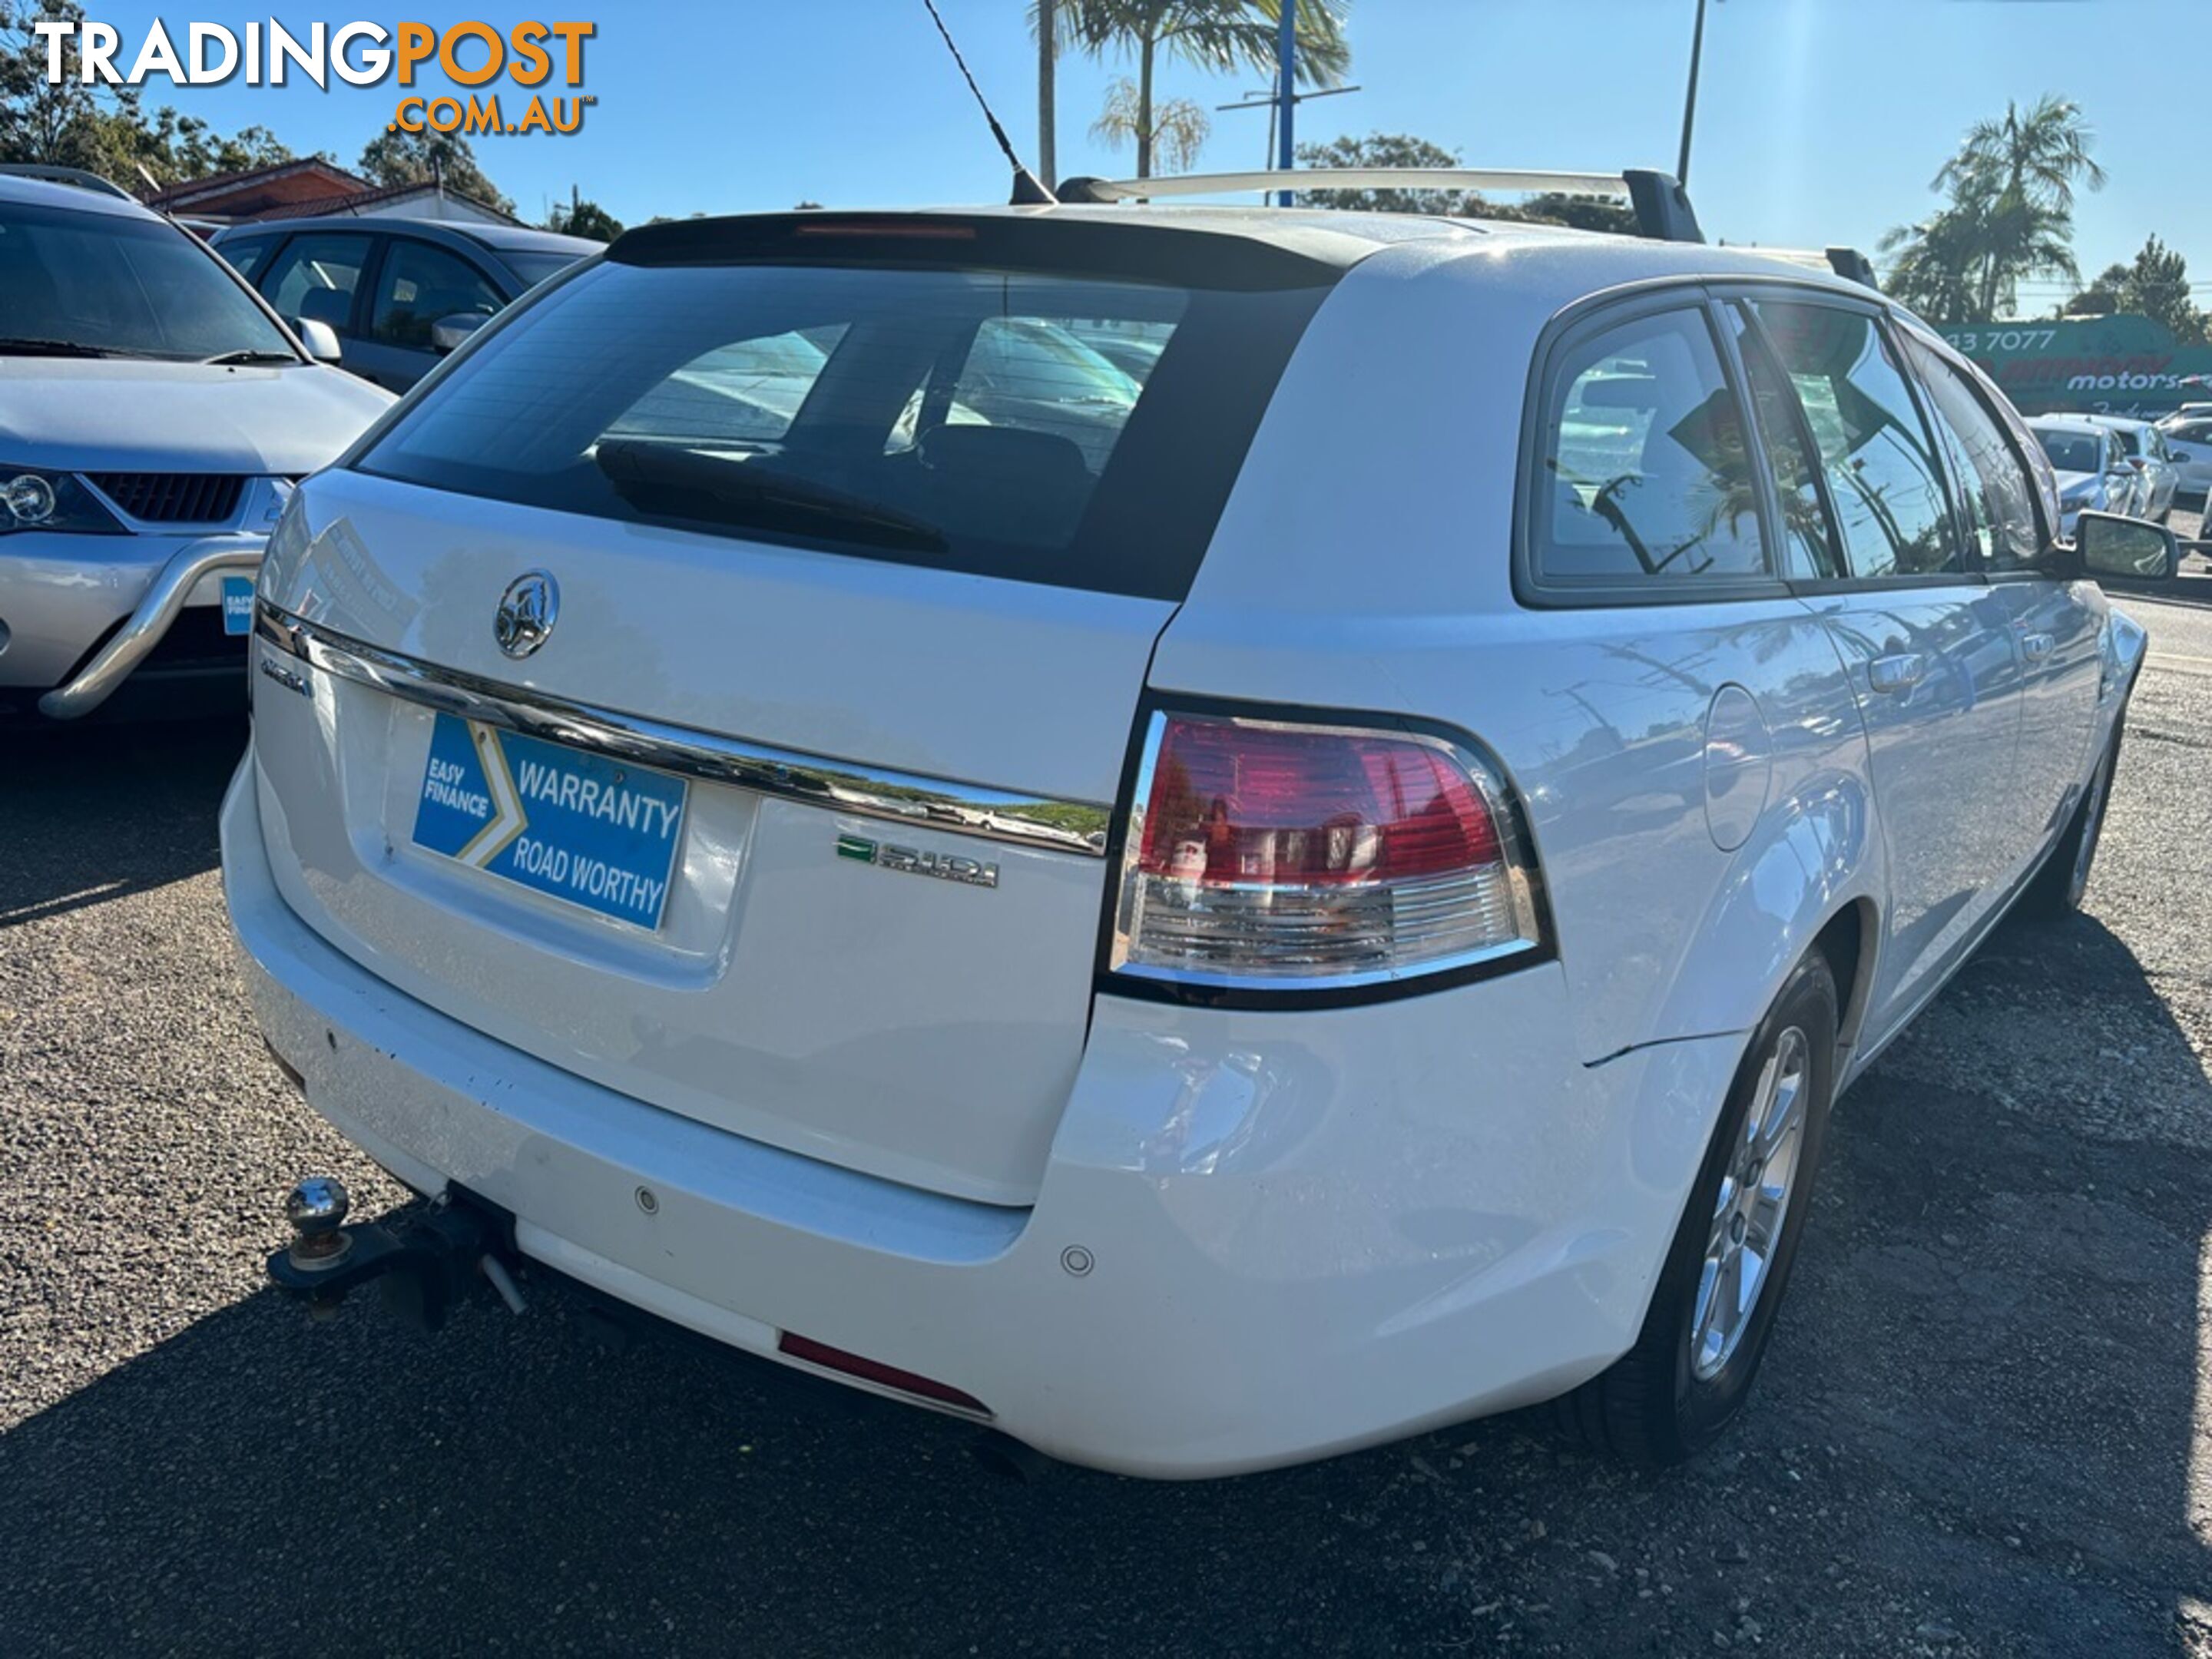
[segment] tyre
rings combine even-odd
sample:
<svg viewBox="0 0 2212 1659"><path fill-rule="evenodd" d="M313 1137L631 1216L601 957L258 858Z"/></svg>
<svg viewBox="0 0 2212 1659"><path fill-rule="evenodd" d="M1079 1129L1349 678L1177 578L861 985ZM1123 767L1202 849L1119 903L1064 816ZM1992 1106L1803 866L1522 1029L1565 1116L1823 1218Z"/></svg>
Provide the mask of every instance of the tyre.
<svg viewBox="0 0 2212 1659"><path fill-rule="evenodd" d="M1682 1462L1715 1438L1741 1408L1762 1359L1807 1216L1834 1088L1839 996L1830 965L1816 951L1796 966L1748 1045L1662 1268L1638 1341L1614 1365L1559 1402L1569 1429L1595 1446L1635 1462L1662 1465Z"/></svg>
<svg viewBox="0 0 2212 1659"><path fill-rule="evenodd" d="M2079 910L2083 901L2100 837L2120 746L2121 732L2117 729L2073 817L2042 867L2022 895L2019 906L2024 913L2050 920L2062 919Z"/></svg>

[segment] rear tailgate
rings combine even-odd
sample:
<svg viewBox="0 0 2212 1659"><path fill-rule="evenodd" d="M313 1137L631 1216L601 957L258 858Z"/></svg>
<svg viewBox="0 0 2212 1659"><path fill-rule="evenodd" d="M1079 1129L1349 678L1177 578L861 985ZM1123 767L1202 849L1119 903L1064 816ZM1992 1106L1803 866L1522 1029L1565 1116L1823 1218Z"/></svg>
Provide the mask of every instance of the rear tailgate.
<svg viewBox="0 0 2212 1659"><path fill-rule="evenodd" d="M1176 606L1277 374L1319 291L1258 296L1266 354L1224 336L1256 377L1223 404L1201 337L1171 343L1147 386L1098 369L1070 328L1118 325L1097 288L1040 320L1041 302L1012 308L1022 330L1056 330L1040 385L1007 384L1006 337L911 403L873 401L883 428L856 448L848 438L866 386L840 374L839 343L882 323L863 301L839 329L781 332L769 372L722 337L750 303L787 324L852 275L713 298L717 273L687 269L650 303L616 294L596 317L580 302L486 342L360 461L304 487L265 574L255 694L262 814L281 891L312 927L399 989L504 1041L643 1100L728 1130L927 1188L1004 1205L1031 1200L1084 1042L1107 876L1105 833L1153 642ZM590 420L586 439L644 450L647 486L575 479L560 423L629 357L595 360L574 343L672 312L690 331L659 403L618 394L627 428ZM702 514L753 515L763 459L813 492L808 410L822 410L839 504L889 477L903 493L852 526L780 484L763 538L751 523L701 524ZM1194 412L1227 407L1237 417L1193 428L1144 409L1174 386L1177 349L1187 350ZM524 655L502 599L534 572L543 643ZM710 495L653 494L671 464L708 471ZM550 445L569 469L539 490L523 452ZM1073 534L1055 517L1057 479L1085 496ZM904 545L924 508L944 538ZM634 356L654 343L644 321L620 344ZM963 270L939 307L978 291ZM731 434L692 430L736 409Z"/></svg>

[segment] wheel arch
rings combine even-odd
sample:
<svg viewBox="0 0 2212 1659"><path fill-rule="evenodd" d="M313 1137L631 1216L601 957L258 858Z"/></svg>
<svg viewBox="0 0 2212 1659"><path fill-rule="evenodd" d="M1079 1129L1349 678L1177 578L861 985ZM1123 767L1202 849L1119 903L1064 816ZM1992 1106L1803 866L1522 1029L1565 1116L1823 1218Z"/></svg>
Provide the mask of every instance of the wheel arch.
<svg viewBox="0 0 2212 1659"><path fill-rule="evenodd" d="M1838 997L1838 1043L1839 1053L1848 1053L1856 1045L1863 1020L1874 971L1875 942L1878 938L1878 910L1872 898L1861 895L1844 902L1820 927L1809 947L1826 957L1836 981Z"/></svg>
<svg viewBox="0 0 2212 1659"><path fill-rule="evenodd" d="M1668 1036L1725 1032L1749 1033L1763 1018L1798 962L1816 948L1826 955L1837 980L1844 1048L1856 1042L1864 1024L1881 938L1879 900L1886 877L1883 842L1875 826L1873 798L1862 777L1832 772L1813 780L1780 810L1770 810L1758 833L1735 856L1679 963L1660 1031Z"/></svg>

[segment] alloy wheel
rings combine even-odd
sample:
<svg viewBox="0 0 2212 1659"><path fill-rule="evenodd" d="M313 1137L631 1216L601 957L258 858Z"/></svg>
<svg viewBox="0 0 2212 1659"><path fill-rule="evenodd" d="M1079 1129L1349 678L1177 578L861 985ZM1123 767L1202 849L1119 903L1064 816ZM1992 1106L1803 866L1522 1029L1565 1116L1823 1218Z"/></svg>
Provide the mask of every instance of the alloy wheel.
<svg viewBox="0 0 2212 1659"><path fill-rule="evenodd" d="M1798 1174L1810 1092L1811 1047L1802 1030L1790 1025L1778 1035L1760 1073L1754 1095L1722 1181L1703 1262L1691 1323L1690 1360L1693 1376L1704 1382L1717 1376L1737 1350L1769 1279Z"/></svg>

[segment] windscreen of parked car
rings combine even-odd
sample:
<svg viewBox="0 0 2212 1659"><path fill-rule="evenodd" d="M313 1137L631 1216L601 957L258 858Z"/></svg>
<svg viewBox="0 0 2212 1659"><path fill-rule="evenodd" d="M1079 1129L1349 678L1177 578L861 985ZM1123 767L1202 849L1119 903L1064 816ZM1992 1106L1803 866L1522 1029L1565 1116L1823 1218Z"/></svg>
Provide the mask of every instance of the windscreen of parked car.
<svg viewBox="0 0 2212 1659"><path fill-rule="evenodd" d="M364 471L437 488L562 511L800 544L847 554L1097 591L1179 599L1185 593L1265 402L1321 290L1309 288L1228 290L1084 275L971 268L781 264L644 266L608 262L550 290L504 320L356 463ZM1087 341L1107 332L1156 343L1118 363Z"/></svg>
<svg viewBox="0 0 2212 1659"><path fill-rule="evenodd" d="M0 355L40 350L197 362L248 351L299 361L286 337L230 276L183 231L164 222L20 202L0 202Z"/></svg>
<svg viewBox="0 0 2212 1659"><path fill-rule="evenodd" d="M2059 471L2086 474L2099 472L2102 466L2100 445L2096 440L2085 434L2040 430L2036 436L2054 468Z"/></svg>

